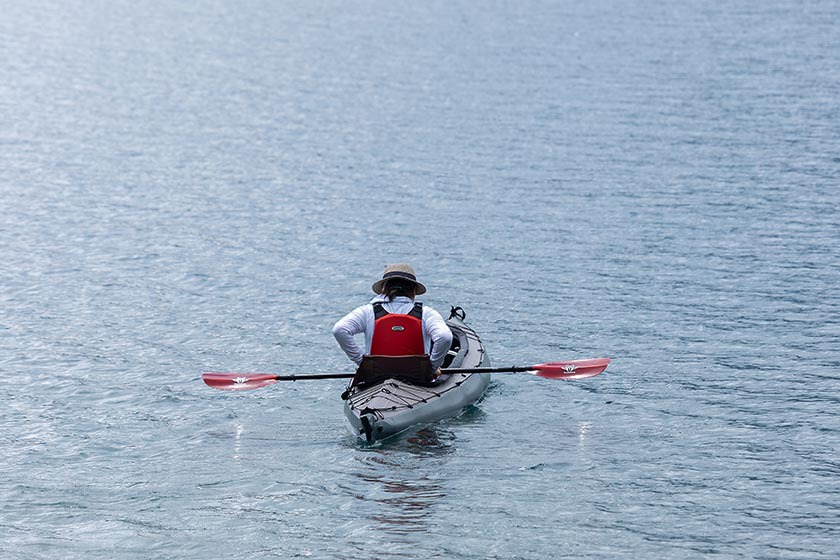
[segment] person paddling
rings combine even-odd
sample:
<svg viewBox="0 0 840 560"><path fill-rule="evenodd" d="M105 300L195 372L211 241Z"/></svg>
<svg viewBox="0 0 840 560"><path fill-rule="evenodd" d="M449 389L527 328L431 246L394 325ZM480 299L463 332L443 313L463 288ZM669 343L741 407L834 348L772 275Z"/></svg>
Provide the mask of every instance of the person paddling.
<svg viewBox="0 0 840 560"><path fill-rule="evenodd" d="M335 323L332 331L340 347L359 368L352 384L373 383L376 379L391 376L407 378L420 383L429 382L441 374L440 369L452 342L453 335L440 313L420 302L415 302L416 296L426 293L426 287L417 280L414 270L408 263L387 265L382 277L371 286L376 295L370 302L355 309ZM356 342L353 335L365 334L366 347L364 353Z"/></svg>

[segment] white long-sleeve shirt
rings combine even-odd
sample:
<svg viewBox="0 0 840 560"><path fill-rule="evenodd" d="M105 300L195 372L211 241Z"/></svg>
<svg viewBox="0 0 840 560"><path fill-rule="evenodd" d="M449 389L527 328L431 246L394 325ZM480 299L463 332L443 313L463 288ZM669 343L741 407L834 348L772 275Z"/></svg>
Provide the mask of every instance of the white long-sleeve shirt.
<svg viewBox="0 0 840 560"><path fill-rule="evenodd" d="M390 313L407 314L411 311L415 301L408 297L402 296L397 297L390 301L383 295L378 295L368 303L353 310L335 324L332 332L342 349L353 362L360 364L364 355L369 354L374 330L375 316L372 303L381 302L384 309ZM441 367L447 352L450 348L453 336L451 331L440 314L424 304L422 317L424 346L427 354L432 341L430 359L432 367L436 369ZM364 354L356 342L354 336L361 333L365 335L366 346Z"/></svg>

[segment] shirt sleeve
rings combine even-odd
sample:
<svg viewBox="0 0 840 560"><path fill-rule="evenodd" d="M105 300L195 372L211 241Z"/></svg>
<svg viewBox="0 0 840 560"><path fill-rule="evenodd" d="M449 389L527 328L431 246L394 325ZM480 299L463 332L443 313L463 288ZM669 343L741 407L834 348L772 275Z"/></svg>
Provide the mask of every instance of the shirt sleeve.
<svg viewBox="0 0 840 560"><path fill-rule="evenodd" d="M363 305L352 311L335 323L332 332L342 350L357 365L361 363L364 354L362 349L358 345L355 340L354 336L365 332L366 320L365 316L368 305Z"/></svg>
<svg viewBox="0 0 840 560"><path fill-rule="evenodd" d="M442 366L447 352L450 350L453 337L452 333L440 314L436 310L426 307L424 310L424 326L429 337L433 344L430 359L432 367L436 369Z"/></svg>

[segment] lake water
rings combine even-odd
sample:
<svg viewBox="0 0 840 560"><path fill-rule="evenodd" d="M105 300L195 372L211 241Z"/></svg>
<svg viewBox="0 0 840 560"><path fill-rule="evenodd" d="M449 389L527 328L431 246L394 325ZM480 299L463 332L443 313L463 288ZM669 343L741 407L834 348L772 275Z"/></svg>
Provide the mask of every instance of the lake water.
<svg viewBox="0 0 840 560"><path fill-rule="evenodd" d="M624 2L512 1L471 2L297 1L104 2L4 0L0 20L0 446L0 557L7 559L405 559L688 558L824 559L840 557L840 7L834 0ZM518 375L496 375L484 399L460 418L422 427L383 445L361 446L351 436L341 410L342 381L296 382L238 394L216 391L199 381L202 371L345 372L352 370L329 333L335 320L368 298L386 263L410 261L429 290L422 300L443 312L459 304L498 366L600 356L614 359L604 375L581 381L553 381Z"/></svg>

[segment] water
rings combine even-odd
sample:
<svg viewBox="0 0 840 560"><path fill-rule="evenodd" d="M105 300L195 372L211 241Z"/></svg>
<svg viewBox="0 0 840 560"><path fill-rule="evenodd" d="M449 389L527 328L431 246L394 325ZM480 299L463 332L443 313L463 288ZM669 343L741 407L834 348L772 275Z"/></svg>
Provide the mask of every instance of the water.
<svg viewBox="0 0 840 560"><path fill-rule="evenodd" d="M0 417L0 557L14 559L500 558L836 558L840 550L840 320L840 190L840 8L831 0L751 2L282 2L7 2L0 17L0 395L5 406ZM482 402L459 419L420 428L384 445L361 447L351 439L340 409L341 381L302 382L231 395L202 385L200 371L330 372L350 369L328 332L335 319L364 300L386 262L411 261L429 290L423 301L441 310L460 304L498 366L604 355L615 360L604 375L573 383L499 374Z"/></svg>

